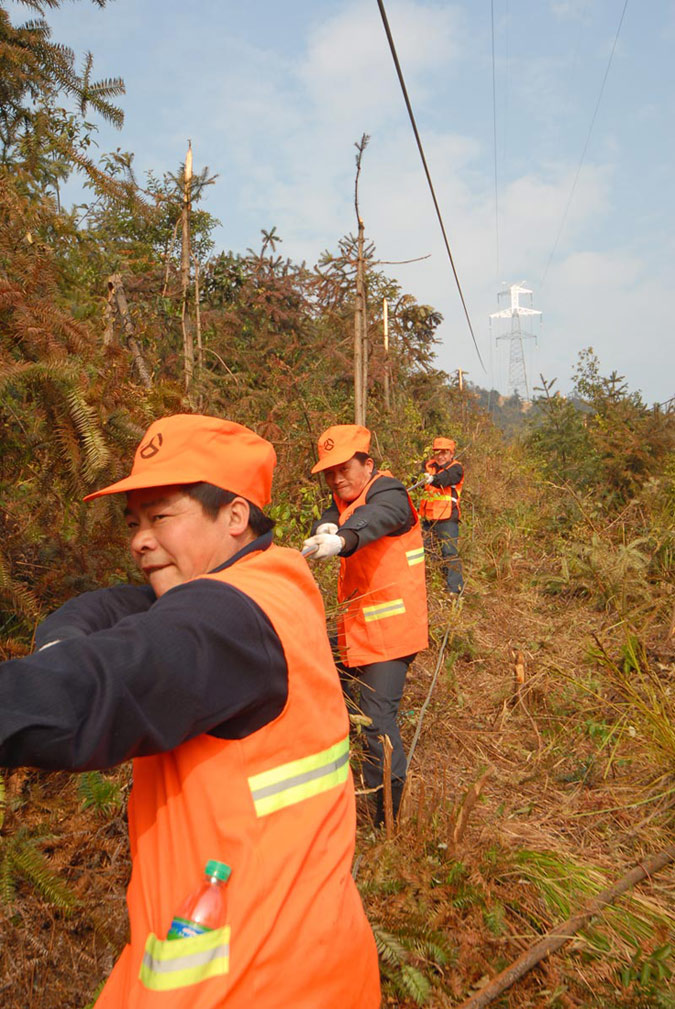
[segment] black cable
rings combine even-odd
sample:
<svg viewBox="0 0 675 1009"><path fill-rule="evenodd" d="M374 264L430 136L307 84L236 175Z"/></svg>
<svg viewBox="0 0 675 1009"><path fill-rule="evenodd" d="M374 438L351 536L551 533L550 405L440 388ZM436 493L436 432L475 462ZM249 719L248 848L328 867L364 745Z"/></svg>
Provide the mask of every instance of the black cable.
<svg viewBox="0 0 675 1009"><path fill-rule="evenodd" d="M477 343L460 283L450 248L443 221L415 120L387 17L384 7L383 0L378 0L378 5L403 94L430 190L451 266L475 349L483 370L487 373Z"/></svg>

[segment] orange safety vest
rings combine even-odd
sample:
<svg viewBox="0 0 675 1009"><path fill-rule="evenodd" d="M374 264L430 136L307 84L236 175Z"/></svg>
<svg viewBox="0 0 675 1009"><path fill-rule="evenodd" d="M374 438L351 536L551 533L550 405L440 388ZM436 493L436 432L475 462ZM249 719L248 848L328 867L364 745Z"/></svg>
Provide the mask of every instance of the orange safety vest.
<svg viewBox="0 0 675 1009"><path fill-rule="evenodd" d="M341 558L338 586L338 601L341 605L338 621L338 646L343 664L350 667L398 658L415 653L428 647L428 624L423 541L417 512L409 499L415 522L409 531L399 536L384 536L366 545L347 558ZM336 498L339 515L339 525L343 525L359 506L365 504L367 492L376 480L383 476L393 476L389 471L380 471L370 480L357 499L349 504Z"/></svg>
<svg viewBox="0 0 675 1009"><path fill-rule="evenodd" d="M325 628L322 599L307 566L297 551L274 546L246 555L229 568L207 577L232 585L250 597L269 618L282 643L288 666L288 700L279 717L243 739L226 740L203 734L164 754L136 758L128 818L133 870L127 896L131 937L97 1002L96 1009L313 1009L380 1009L380 989L376 946L351 874L355 835L355 804L348 749L348 719ZM227 887L227 921L222 927L192 938L164 940L172 918L181 901L201 883L206 862L213 857L233 867Z"/></svg>
<svg viewBox="0 0 675 1009"><path fill-rule="evenodd" d="M424 488L420 504L420 516L428 521L435 521L453 518L453 509L456 509L456 517L458 521L461 517L460 500L464 479L464 473L457 484L446 487L435 487L429 484ZM435 476L440 470L429 460L425 465L425 471ZM458 463L458 459L453 459L446 468Z"/></svg>

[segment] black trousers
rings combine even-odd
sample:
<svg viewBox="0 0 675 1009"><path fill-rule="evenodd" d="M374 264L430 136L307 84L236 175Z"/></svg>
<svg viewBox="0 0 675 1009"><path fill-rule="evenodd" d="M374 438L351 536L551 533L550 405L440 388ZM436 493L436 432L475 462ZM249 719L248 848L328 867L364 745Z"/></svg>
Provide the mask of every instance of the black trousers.
<svg viewBox="0 0 675 1009"><path fill-rule="evenodd" d="M393 746L392 761L392 781L404 782L406 775L407 761L397 722L398 711L404 688L408 667L413 660L413 656L383 661L348 669L339 664L342 682L348 705L353 711L355 707L372 720L372 725L365 727L366 759L363 769L364 779L368 787L374 788L380 785L383 779L383 746L378 737L387 734Z"/></svg>

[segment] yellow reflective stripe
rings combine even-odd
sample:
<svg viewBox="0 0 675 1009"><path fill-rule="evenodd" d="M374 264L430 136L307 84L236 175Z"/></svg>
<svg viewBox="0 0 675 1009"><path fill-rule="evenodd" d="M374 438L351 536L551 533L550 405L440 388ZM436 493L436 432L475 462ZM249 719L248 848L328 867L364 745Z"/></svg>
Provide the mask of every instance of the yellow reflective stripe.
<svg viewBox="0 0 675 1009"><path fill-rule="evenodd" d="M407 551L406 554L407 561L409 566L412 566L424 562L424 548L423 547L413 550Z"/></svg>
<svg viewBox="0 0 675 1009"><path fill-rule="evenodd" d="M405 614L406 610L403 598L389 601L384 603L363 607L363 611L366 622L371 622L397 615Z"/></svg>
<svg viewBox="0 0 675 1009"><path fill-rule="evenodd" d="M257 816L263 816L304 800L344 783L347 779L349 771L349 740L348 736L332 746L316 754L287 763L248 778Z"/></svg>
<svg viewBox="0 0 675 1009"><path fill-rule="evenodd" d="M175 940L160 940L153 932L148 936L139 975L140 980L146 988L157 991L167 991L197 984L211 977L226 975L229 971L230 925L197 936Z"/></svg>

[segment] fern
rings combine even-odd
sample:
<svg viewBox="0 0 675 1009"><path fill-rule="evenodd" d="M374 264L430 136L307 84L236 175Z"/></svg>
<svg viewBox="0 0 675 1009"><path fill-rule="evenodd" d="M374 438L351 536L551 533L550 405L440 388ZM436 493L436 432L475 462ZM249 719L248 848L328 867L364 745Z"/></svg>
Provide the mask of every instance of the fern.
<svg viewBox="0 0 675 1009"><path fill-rule="evenodd" d="M87 404L79 389L71 386L66 393L70 416L84 449L84 456L82 462L82 474L87 484L91 484L103 467L109 462L110 454L98 425L96 413L94 409Z"/></svg>
<svg viewBox="0 0 675 1009"><path fill-rule="evenodd" d="M373 930L377 951L382 960L386 963L399 967L406 961L407 952L405 947L390 933L374 926Z"/></svg>
<svg viewBox="0 0 675 1009"><path fill-rule="evenodd" d="M410 945L411 950L421 959L437 966L442 967L455 962L456 958L455 953L444 944L443 937L435 937L433 938L418 938L412 941Z"/></svg>
<svg viewBox="0 0 675 1009"><path fill-rule="evenodd" d="M71 912L78 903L77 898L64 881L50 869L45 858L37 849L38 838L32 838L26 828L20 828L15 834L8 838L3 839L0 849L0 897L4 903L11 904L15 896L18 879L23 878L46 900L52 905L67 913Z"/></svg>
<svg viewBox="0 0 675 1009"><path fill-rule="evenodd" d="M419 968L410 963L411 953L424 960L431 960L438 966L448 963L452 954L439 942L421 938L409 939L401 939L378 927L374 927L373 931L378 952L384 973L399 992L411 998L419 1006L425 1005L431 992L432 983Z"/></svg>
<svg viewBox="0 0 675 1009"><path fill-rule="evenodd" d="M78 791L82 799L83 809L90 808L103 815L112 816L118 813L122 805L122 794L120 785L114 780L105 778L98 770L80 774L78 785Z"/></svg>
<svg viewBox="0 0 675 1009"><path fill-rule="evenodd" d="M401 986L417 1005L421 1006L425 1005L429 997L431 990L431 984L422 972L409 964L401 966L399 979Z"/></svg>

